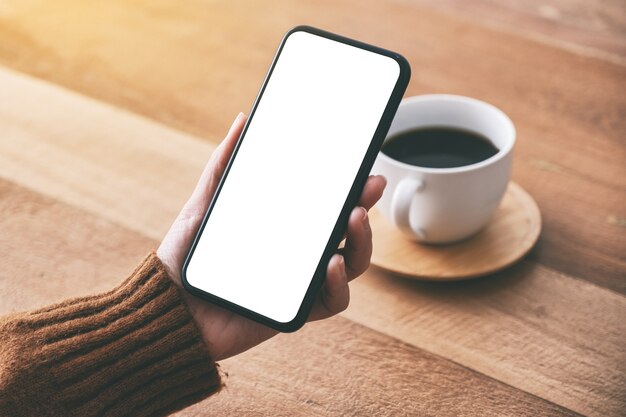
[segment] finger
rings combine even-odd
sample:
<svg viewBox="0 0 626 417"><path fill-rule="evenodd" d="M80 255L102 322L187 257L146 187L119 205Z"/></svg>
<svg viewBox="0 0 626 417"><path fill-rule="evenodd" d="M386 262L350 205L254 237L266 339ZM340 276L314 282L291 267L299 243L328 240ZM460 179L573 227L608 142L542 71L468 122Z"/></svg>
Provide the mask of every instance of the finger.
<svg viewBox="0 0 626 417"><path fill-rule="evenodd" d="M359 201L358 205L368 210L380 199L387 183L387 181L385 177L381 175L374 176L370 176L367 181L365 185Z"/></svg>
<svg viewBox="0 0 626 417"><path fill-rule="evenodd" d="M195 198L202 198L206 200L207 194L212 196L218 181L222 176L229 158L233 151L237 141L245 124L246 116L240 112L231 126L225 138L214 151L204 169L194 191Z"/></svg>
<svg viewBox="0 0 626 417"><path fill-rule="evenodd" d="M222 162L222 172L225 166L225 165L233 151L238 139L239 139L247 118L244 113L240 112L231 126L224 140L220 144L221 149L219 153L216 153L217 157L216 158L218 164Z"/></svg>
<svg viewBox="0 0 626 417"><path fill-rule="evenodd" d="M223 141L214 150L200 177L192 194L186 203L178 216L179 220L190 219L197 222L207 209L211 199L223 174L228 159L232 153L245 123L246 117L243 113L239 113L232 125Z"/></svg>
<svg viewBox="0 0 626 417"><path fill-rule="evenodd" d="M335 254L331 259L327 268L326 280L318 298L311 312L309 320L320 320L334 315L346 309L349 304L350 296L348 282L345 265L345 261L341 255Z"/></svg>
<svg viewBox="0 0 626 417"><path fill-rule="evenodd" d="M163 262L169 274L175 281L180 282L179 271L187 252L191 244L219 180L223 173L226 162L232 152L246 120L245 116L241 112L235 120L224 140L216 149L206 166L191 196L182 209L158 248L157 255Z"/></svg>
<svg viewBox="0 0 626 417"><path fill-rule="evenodd" d="M363 207L358 207L353 210L349 219L347 231L347 237L343 252L345 259L348 280L351 280L362 274L369 266L372 253L372 233L367 212Z"/></svg>
<svg viewBox="0 0 626 417"><path fill-rule="evenodd" d="M367 210L371 209L381 197L386 186L387 182L386 178L381 175L376 175L374 176L369 176L362 193L359 201L358 206L364 207ZM347 230L343 236L342 241L346 239L347 235Z"/></svg>

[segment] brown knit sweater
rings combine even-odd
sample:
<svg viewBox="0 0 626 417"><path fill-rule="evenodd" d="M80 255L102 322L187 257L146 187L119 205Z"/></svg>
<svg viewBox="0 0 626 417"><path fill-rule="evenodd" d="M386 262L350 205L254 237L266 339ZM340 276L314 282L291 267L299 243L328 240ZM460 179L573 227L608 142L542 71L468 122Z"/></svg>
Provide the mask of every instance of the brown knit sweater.
<svg viewBox="0 0 626 417"><path fill-rule="evenodd" d="M37 310L0 318L0 416L123 416L166 415L198 401L219 390L221 386L218 370L208 353L178 288L168 277L162 264L152 253L120 286L104 294L69 300Z"/></svg>

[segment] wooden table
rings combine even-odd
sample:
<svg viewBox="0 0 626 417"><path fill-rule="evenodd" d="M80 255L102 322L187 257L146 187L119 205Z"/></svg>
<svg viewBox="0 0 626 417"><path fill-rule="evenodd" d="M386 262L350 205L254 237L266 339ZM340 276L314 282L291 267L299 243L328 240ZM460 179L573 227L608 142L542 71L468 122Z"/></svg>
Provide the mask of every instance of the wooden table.
<svg viewBox="0 0 626 417"><path fill-rule="evenodd" d="M406 95L442 92L473 96L496 104L511 116L519 132L512 178L534 196L542 211L544 228L538 245L524 261L500 273L474 281L442 284L415 282L373 268L352 285L352 304L346 312L328 321L311 324L296 334L282 335L221 365L229 374L226 391L182 412L180 416L214 415L574 415L617 416L626 413L626 10L622 0L595 2L565 0L520 6L515 2L445 0L340 1L336 0L216 1L117 0L99 1L57 0L53 2L7 0L0 3L0 253L0 312L23 310L68 297L107 290L119 281L161 238L192 189L201 168L239 110L249 109L283 32L303 22L397 50L409 58L414 74Z"/></svg>

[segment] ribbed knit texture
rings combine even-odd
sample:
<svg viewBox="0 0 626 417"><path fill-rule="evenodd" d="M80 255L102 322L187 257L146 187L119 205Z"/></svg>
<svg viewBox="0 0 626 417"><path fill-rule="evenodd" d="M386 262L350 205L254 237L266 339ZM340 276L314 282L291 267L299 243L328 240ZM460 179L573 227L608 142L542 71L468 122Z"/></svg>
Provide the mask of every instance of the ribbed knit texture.
<svg viewBox="0 0 626 417"><path fill-rule="evenodd" d="M158 258L152 253L120 286L104 294L70 300L34 311L0 318L0 416L141 416L166 415L203 399L221 388L219 373L208 353L178 288L172 283Z"/></svg>

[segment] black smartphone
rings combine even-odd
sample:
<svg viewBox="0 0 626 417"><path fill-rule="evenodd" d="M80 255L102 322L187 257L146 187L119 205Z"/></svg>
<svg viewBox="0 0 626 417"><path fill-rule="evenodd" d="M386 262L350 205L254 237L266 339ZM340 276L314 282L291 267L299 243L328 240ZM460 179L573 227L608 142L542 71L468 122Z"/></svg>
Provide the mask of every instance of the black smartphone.
<svg viewBox="0 0 626 417"><path fill-rule="evenodd" d="M283 38L182 269L182 280L185 288L195 295L280 331L294 331L304 324L325 276L328 262L336 251L346 229L349 215L357 202L410 78L410 67L407 61L399 54L308 26L298 26L289 31Z"/></svg>

